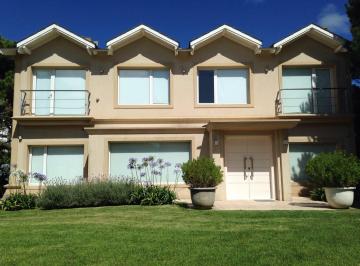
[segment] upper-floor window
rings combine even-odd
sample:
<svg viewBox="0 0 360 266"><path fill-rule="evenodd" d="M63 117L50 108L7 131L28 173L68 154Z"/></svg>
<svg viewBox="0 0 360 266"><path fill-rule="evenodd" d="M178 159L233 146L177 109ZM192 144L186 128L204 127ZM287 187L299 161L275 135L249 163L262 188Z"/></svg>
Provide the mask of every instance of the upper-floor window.
<svg viewBox="0 0 360 266"><path fill-rule="evenodd" d="M331 72L330 68L285 67L282 72L282 91L281 95L282 99L282 108L284 113L331 113L334 106L335 95L331 83Z"/></svg>
<svg viewBox="0 0 360 266"><path fill-rule="evenodd" d="M85 88L85 70L65 70L43 69L38 69L34 71L33 83L32 108L32 113L38 115L47 115L51 114L58 115L82 115L86 114L87 99Z"/></svg>
<svg viewBox="0 0 360 266"><path fill-rule="evenodd" d="M118 103L122 105L169 105L169 70L160 69L148 70L140 70L119 70L119 84Z"/></svg>
<svg viewBox="0 0 360 266"><path fill-rule="evenodd" d="M248 79L249 73L248 69L223 69L205 70L198 70L198 104L207 104L211 103L216 104L249 104L249 98Z"/></svg>

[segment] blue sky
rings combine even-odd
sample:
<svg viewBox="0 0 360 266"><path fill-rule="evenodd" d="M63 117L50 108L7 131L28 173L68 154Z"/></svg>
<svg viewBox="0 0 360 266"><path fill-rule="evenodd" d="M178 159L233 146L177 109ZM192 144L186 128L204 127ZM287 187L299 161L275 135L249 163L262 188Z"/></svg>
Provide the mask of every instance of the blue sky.
<svg viewBox="0 0 360 266"><path fill-rule="evenodd" d="M147 25L179 42L182 47L187 47L189 41L223 24L227 24L263 41L263 46L266 47L310 23L316 23L327 27L334 32L350 40L351 36L349 29L349 25L344 6L347 0L304 0L300 1L286 0L223 0L219 1L207 0L180 1L162 0L123 0L90 1L76 0L41 1L37 0L29 1L3 1L0 22L0 35L13 40L18 41L53 23L56 23L82 36L87 36L99 41L100 47L104 47L106 42L112 38L140 24Z"/></svg>

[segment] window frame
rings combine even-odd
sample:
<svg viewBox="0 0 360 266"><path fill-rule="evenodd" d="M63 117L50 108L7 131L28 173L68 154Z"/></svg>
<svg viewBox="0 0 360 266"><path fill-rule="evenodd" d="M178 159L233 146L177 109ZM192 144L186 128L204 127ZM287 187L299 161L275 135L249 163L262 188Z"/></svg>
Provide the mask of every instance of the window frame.
<svg viewBox="0 0 360 266"><path fill-rule="evenodd" d="M88 79L88 72L86 68L84 67L50 67L36 67L31 70L32 79L31 94L31 111L32 115L41 116L59 116L55 114L55 95L54 91L56 91L55 85L56 81L55 82L56 76L56 71L66 70L75 71L84 71L84 78L85 76L84 83L84 91L89 91L87 90L88 84L87 85ZM37 71L48 71L51 73L50 82L50 86L49 91L51 91L50 105L49 110L49 114L45 115L37 115L36 112L36 108L37 76ZM66 114L61 114L60 116L65 115L66 116L70 116ZM75 114L73 115L76 116L80 116Z"/></svg>
<svg viewBox="0 0 360 266"><path fill-rule="evenodd" d="M36 147L37 148L43 148L43 153L42 168L43 174L47 176L47 164L48 148L51 147L82 147L83 151L82 165L83 177L83 178L87 178L85 176L85 157L87 153L87 148L85 144L76 144L52 145L40 144L36 144L34 145L27 145L28 155L28 162L27 160L28 165L27 169L30 176L30 180L32 177L32 148ZM39 183L33 183L29 181L29 185L36 185Z"/></svg>
<svg viewBox="0 0 360 266"><path fill-rule="evenodd" d="M196 71L195 92L195 107L244 107L249 108L253 107L253 100L251 86L252 82L251 81L252 77L251 66L221 66L207 67L199 66ZM217 77L217 70L246 70L247 72L247 99L248 103L218 103L218 99L217 90L218 86ZM199 71L203 70L210 70L214 71L214 103L200 103L199 100L200 96Z"/></svg>
<svg viewBox="0 0 360 266"><path fill-rule="evenodd" d="M114 101L115 103L115 108L152 108L172 108L172 77L170 68L158 67L138 67L134 68L130 67L118 67L116 73L117 79L116 84ZM149 79L149 103L145 104L128 104L120 102L120 71L124 70L137 70L150 72ZM153 103L153 71L167 71L168 75L168 103Z"/></svg>

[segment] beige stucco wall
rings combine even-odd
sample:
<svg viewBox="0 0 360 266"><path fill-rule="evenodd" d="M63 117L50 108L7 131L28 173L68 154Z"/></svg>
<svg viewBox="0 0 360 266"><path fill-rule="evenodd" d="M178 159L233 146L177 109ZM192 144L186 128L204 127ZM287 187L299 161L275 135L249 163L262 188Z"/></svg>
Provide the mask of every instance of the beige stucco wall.
<svg viewBox="0 0 360 266"><path fill-rule="evenodd" d="M37 68L74 68L87 70L86 79L86 86L90 93L90 117L94 118L94 124L89 124L86 128L97 127L100 121L102 126L113 127L109 131L98 129L89 131L82 126L67 126L63 124L46 126L38 122L36 126L23 125L19 127L14 120L11 163L17 167L26 171L28 167L28 145L57 145L82 144L87 147L83 165L89 177L102 175L107 176L108 160L108 141L187 140L192 142L192 156L208 155L210 150L208 136L205 127L208 120L215 119L276 118L275 102L278 91L281 87L281 74L283 66L328 66L333 69L333 87L348 87L350 80L347 61L345 55L338 53L308 37L304 37L286 47L277 55L264 53L257 55L251 50L223 37L195 51L194 56L182 51L177 55L172 51L146 38L140 39L115 51L111 56L105 54L89 55L86 50L60 37L59 37L32 51L31 55L18 55L16 59L16 67L14 93L14 116L20 116L20 89L32 89L32 69ZM300 117L304 122L292 130L274 130L268 133L272 136L276 186L276 199L289 199L291 195L291 186L287 142L330 138L352 151L353 139L351 120L344 121L328 118L322 122L305 122L304 118ZM124 68L168 68L170 72L170 105L163 107L142 106L132 107L118 106L117 101L117 88L118 70ZM249 105L219 106L212 105L200 106L196 103L197 89L197 69L202 68L247 67L249 71L249 85L250 101ZM220 139L220 145L214 148L212 155L218 164L224 167L223 146L223 136L227 134L225 129L218 132ZM225 199L226 188L224 184L218 187L217 199ZM234 133L243 134L262 134L262 129L259 125L259 131L247 132L239 131ZM179 192L182 197L188 197L188 189L183 189ZM173 127L167 120L174 120L173 130L160 127ZM192 123L199 123L188 129L181 128Z"/></svg>
<svg viewBox="0 0 360 266"><path fill-rule="evenodd" d="M205 118L275 117L275 103L276 95L281 86L281 70L283 66L292 66L296 65L305 66L330 66L333 70L334 87L348 87L350 79L345 56L339 53L335 54L331 49L307 37L301 39L283 48L282 52L277 55L257 55L251 50L223 37L196 51L192 56L188 53L180 53L176 56L174 52L155 43L145 37L115 51L114 56L103 55L91 56L83 49L60 37L51 41L40 48L34 50L31 55L21 55L17 61L17 65L15 89L15 115L19 114L18 102L20 98L19 89L32 89L32 68L81 68L87 70L86 85L91 94L90 115L98 119L109 119L164 118L192 118L196 117ZM165 107L144 106L138 107L121 106L117 105L118 70L123 68L166 68L170 70L170 105ZM244 67L249 68L250 105L228 106L200 105L196 104L197 88L197 69L205 67L218 68Z"/></svg>

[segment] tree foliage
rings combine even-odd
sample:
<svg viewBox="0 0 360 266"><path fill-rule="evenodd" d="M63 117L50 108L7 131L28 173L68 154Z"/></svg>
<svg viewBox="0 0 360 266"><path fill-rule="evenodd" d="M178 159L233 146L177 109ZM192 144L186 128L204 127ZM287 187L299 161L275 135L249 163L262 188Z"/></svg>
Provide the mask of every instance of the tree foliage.
<svg viewBox="0 0 360 266"><path fill-rule="evenodd" d="M350 53L352 64L352 74L354 79L360 79L360 0L349 0L348 4L346 6L347 12L351 25L351 31L353 39L351 43L351 49Z"/></svg>
<svg viewBox="0 0 360 266"><path fill-rule="evenodd" d="M0 55L0 196L3 191L3 185L7 183L7 179L9 174L10 154L11 128L12 123L11 116L12 118L13 95L14 59ZM0 36L0 48L11 48L15 46L15 43L4 38Z"/></svg>

